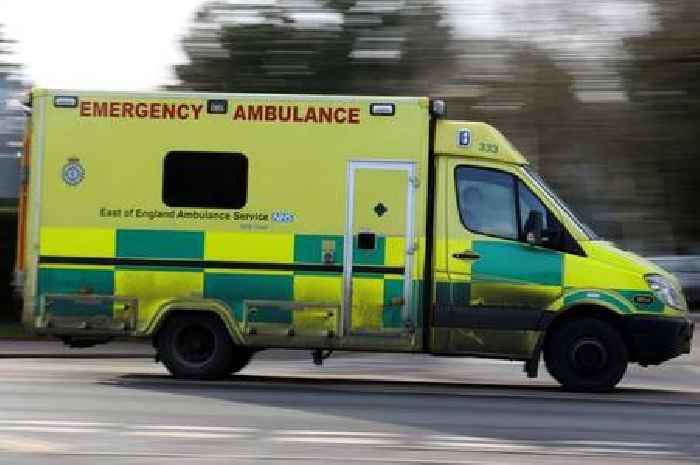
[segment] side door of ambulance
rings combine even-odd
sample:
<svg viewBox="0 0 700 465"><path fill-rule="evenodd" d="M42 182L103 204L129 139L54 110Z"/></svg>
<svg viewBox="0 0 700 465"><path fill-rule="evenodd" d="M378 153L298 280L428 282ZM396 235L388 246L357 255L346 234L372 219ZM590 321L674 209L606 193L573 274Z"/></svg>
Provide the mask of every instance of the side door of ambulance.
<svg viewBox="0 0 700 465"><path fill-rule="evenodd" d="M350 161L347 167L347 202L343 265L344 283L344 301L343 326L345 335L383 336L388 335L402 335L403 331L415 321L415 313L413 281L414 255L416 184L416 167L413 161ZM399 344L411 345L412 338L408 337Z"/></svg>
<svg viewBox="0 0 700 465"><path fill-rule="evenodd" d="M445 182L446 263L448 280L436 293L435 325L447 329L449 351L461 353L525 356L530 354L538 336L536 330L546 308L562 294L563 253L546 245L530 245L524 239L523 227L531 210L541 211L545 220L545 228L562 228L559 223L517 175L518 168L484 162L466 161L462 158L445 158L440 160Z"/></svg>

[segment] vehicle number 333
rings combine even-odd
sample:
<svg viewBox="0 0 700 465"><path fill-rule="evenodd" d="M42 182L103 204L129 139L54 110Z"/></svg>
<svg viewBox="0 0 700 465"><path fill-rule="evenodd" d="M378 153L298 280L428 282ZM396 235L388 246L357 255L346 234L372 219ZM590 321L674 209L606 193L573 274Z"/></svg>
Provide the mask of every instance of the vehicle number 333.
<svg viewBox="0 0 700 465"><path fill-rule="evenodd" d="M499 146L497 144L493 144L485 143L481 142L483 143L479 143L478 149L482 152L494 154L497 154L499 150Z"/></svg>

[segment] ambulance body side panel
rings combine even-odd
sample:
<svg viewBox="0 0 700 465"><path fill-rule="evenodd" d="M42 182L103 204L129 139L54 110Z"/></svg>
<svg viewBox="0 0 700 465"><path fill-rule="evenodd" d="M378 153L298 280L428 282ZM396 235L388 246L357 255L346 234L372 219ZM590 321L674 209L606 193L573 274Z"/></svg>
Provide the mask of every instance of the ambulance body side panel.
<svg viewBox="0 0 700 465"><path fill-rule="evenodd" d="M41 210L34 223L34 262L39 261L27 309L38 328L51 332L50 318L93 316L90 324L99 325L99 318L120 320L115 328L137 335L152 334L166 309L183 306L220 309L235 338L250 337L250 345L317 345L321 336L330 342L342 319L341 309L350 304L353 311L347 332L377 334L400 332L406 318L418 323L423 267L422 248L408 256L405 227L393 230L407 218L413 222L415 243L420 243L425 230L425 182L410 183L408 166L418 179L427 177L428 99L392 98L397 107L395 116L371 116L369 109L373 97L322 97L294 98L290 96L174 94L81 94L76 108L55 108L53 91L37 92L37 104L44 107L46 124L35 133L34 153L41 151L33 181L41 184L29 200ZM167 178L168 163L185 167L192 156L215 158L221 154L238 159L239 174L230 188L244 205L240 208L202 208L177 206L163 193L189 181ZM364 182L349 205L347 196L350 161L395 162L401 167L376 175L358 171L357 182ZM352 245L352 300L348 300L343 270L349 207L355 211ZM317 122L306 113L311 106L319 111L342 108L340 120ZM265 106L289 108L291 121L265 121ZM227 114L208 114L207 99L226 100ZM418 350L416 337L397 343L397 350ZM416 191L412 211L407 211L406 197L412 187ZM192 185L175 194L176 202L190 197ZM375 242L358 244L360 232L369 232ZM374 343L358 338L345 338L371 349ZM412 270L408 287L402 274L409 262ZM411 301L401 300L410 287ZM284 335L289 344L275 343ZM176 108L187 106L179 116Z"/></svg>

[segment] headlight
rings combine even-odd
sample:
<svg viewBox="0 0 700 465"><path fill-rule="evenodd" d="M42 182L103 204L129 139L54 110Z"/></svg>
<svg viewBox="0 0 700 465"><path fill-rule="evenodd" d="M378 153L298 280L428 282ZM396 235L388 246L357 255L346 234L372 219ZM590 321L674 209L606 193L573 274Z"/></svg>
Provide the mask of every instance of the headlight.
<svg viewBox="0 0 700 465"><path fill-rule="evenodd" d="M666 305L682 310L687 310L687 307L685 299L679 290L677 290L669 280L659 275L647 275L646 280L649 286L654 292L657 297Z"/></svg>

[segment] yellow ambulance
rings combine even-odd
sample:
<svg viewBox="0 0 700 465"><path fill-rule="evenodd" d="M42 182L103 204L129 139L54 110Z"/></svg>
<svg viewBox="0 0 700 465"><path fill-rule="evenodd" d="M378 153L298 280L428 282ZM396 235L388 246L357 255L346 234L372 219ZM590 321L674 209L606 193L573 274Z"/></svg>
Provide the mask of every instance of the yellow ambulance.
<svg viewBox="0 0 700 465"><path fill-rule="evenodd" d="M541 355L553 377L569 390L609 391L620 381L629 362L654 365L690 351L693 329L678 280L658 267L601 239L572 213L500 132L485 123L443 120L444 102L421 97L92 92L38 89L32 93L24 165L17 273L24 292L24 321L39 333L54 335L79 348L122 336L151 337L160 359L176 378L222 378L244 367L257 351L267 348L307 349L318 364L335 349L490 357L522 361L527 375L536 376Z"/></svg>

